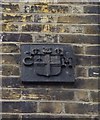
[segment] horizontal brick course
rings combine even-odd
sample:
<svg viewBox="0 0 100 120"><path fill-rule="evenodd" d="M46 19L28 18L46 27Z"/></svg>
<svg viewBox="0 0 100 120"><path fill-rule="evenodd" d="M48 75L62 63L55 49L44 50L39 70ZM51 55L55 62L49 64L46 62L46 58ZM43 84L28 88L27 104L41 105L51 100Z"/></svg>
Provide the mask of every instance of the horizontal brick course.
<svg viewBox="0 0 100 120"><path fill-rule="evenodd" d="M18 3L14 4L3 4L2 7L4 12L15 12L15 11L19 12L22 11L20 12L30 13L28 12L33 13L37 13L35 12L39 13L43 12L44 13L84 13L82 12L87 13L99 13L99 6L93 6L95 5L91 6L86 6L82 5L84 6L81 5L81 6L77 4L78 5L65 5L67 6L63 5L54 5L42 4L36 3L32 5L32 3L29 4L31 5L25 5L24 3L20 4L16 4ZM23 8L22 10L18 8L21 7L21 4Z"/></svg>
<svg viewBox="0 0 100 120"><path fill-rule="evenodd" d="M51 87L51 90L40 89L38 88L39 89L34 89L24 90L26 89L22 90L22 95L23 93L22 98L24 100L74 100L74 91L66 90L61 90L63 89L59 90L56 90L55 88L55 92Z"/></svg>
<svg viewBox="0 0 100 120"><path fill-rule="evenodd" d="M27 118L31 120L32 119L34 118L36 120L51 120L49 119L56 120L63 120L67 119L72 120L94 120L100 118L97 116L96 118L96 116L92 118L88 117L90 116L85 116L81 117L83 116L78 117L78 118L74 116L72 117L69 115L70 116L66 115L51 115L53 116L49 115L39 115L41 114L37 115L25 115L19 116L21 115L15 115L3 114L3 118L5 119L8 118L8 120L13 119L17 118L15 119L20 120L27 120ZM8 116L8 117L7 118L7 116Z"/></svg>
<svg viewBox="0 0 100 120"><path fill-rule="evenodd" d="M54 25L49 24L51 25L47 24L43 25L39 24L25 24L27 25L22 25L22 32L40 32L49 33L47 32L53 33L51 32L60 33L84 33L84 26L78 25L70 25L72 26L66 25L58 25L52 24Z"/></svg>
<svg viewBox="0 0 100 120"><path fill-rule="evenodd" d="M89 25L71 25L55 24L31 24L33 23L27 24L29 23L23 24L18 24L20 25L12 23L8 24L9 23L5 24L7 23L3 24L3 31L6 32L6 31L11 32L11 31L14 32L18 31L19 32L31 32L36 33L34 32L49 33L47 34L55 32L53 33L61 33L59 34L64 33L70 33L85 34L99 34L100 32L100 26L96 25L91 25L93 26ZM19 28L21 29L18 29Z"/></svg>
<svg viewBox="0 0 100 120"><path fill-rule="evenodd" d="M33 13L29 14L25 14L19 13L21 14L17 13L16 14L14 13L15 14L11 13L7 14L8 13L4 13L0 16L2 16L2 20L4 23L19 22L24 22L25 24L25 22L29 23L27 22L33 23L31 22L38 23L59 23L74 24L78 24L76 23L81 24L89 24L93 23L94 24L98 24L99 20L99 16L95 15L89 15L91 16L84 15L78 16L80 15L74 15L76 16L72 15L70 15L64 16L66 15L62 16L56 15L52 15L36 14L31 14ZM91 21L89 23L88 19L90 19ZM94 20L91 19L96 19Z"/></svg>
<svg viewBox="0 0 100 120"><path fill-rule="evenodd" d="M33 42L31 41L40 42L57 42L59 37L60 42L63 43L77 43L81 44L79 43L83 44L81 43L88 44L100 44L99 37L100 36L93 36L85 35L87 36L83 35L72 35L74 34L66 35L61 35L63 34L59 35L43 34L44 35L40 34L41 35L35 34L27 34L23 33L19 34L15 33L17 34L11 33L3 33L2 36L3 36L2 41L5 42ZM33 35L33 39L32 41L32 37Z"/></svg>

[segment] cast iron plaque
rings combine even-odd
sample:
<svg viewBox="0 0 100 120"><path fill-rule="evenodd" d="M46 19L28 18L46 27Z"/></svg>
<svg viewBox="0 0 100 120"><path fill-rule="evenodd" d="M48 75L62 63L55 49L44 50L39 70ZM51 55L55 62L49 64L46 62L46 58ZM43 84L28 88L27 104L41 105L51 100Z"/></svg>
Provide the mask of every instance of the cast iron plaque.
<svg viewBox="0 0 100 120"><path fill-rule="evenodd" d="M75 60L74 56L73 49L70 45L56 44L25 44L21 45L21 78L22 82L74 82L75 79L74 74Z"/></svg>

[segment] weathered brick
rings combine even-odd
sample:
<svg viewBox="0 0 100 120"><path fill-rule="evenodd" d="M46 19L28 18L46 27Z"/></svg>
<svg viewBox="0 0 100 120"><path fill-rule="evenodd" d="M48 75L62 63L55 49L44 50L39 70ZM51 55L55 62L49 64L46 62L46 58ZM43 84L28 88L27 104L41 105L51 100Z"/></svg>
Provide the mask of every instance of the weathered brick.
<svg viewBox="0 0 100 120"><path fill-rule="evenodd" d="M60 41L62 43L75 43L79 44L77 43L81 44L79 43L83 44L81 43L88 44L100 44L99 38L100 40L100 36L91 36L87 35L89 36L85 35L87 36L83 35L76 35L70 34L72 35L59 35Z"/></svg>
<svg viewBox="0 0 100 120"><path fill-rule="evenodd" d="M5 22L32 22L32 15L21 14L17 14L7 13L3 13L2 16L2 20Z"/></svg>
<svg viewBox="0 0 100 120"><path fill-rule="evenodd" d="M79 90L80 91L76 91L74 92L75 96L75 100L78 101L82 101L89 102L90 100L89 96L87 91L83 91Z"/></svg>
<svg viewBox="0 0 100 120"><path fill-rule="evenodd" d="M18 30L18 25L17 24L7 23L5 24L3 24L2 27L2 31L12 31L17 32Z"/></svg>
<svg viewBox="0 0 100 120"><path fill-rule="evenodd" d="M79 88L84 89L93 89L91 90L96 89L98 89L98 84L99 80L97 79L76 79L75 84L74 83L73 88L76 88L79 89L77 88L81 89Z"/></svg>
<svg viewBox="0 0 100 120"><path fill-rule="evenodd" d="M18 76L19 74L19 67L15 66L7 65L3 65L2 68L2 75L7 76L13 75Z"/></svg>
<svg viewBox="0 0 100 120"><path fill-rule="evenodd" d="M32 35L31 34L27 34L19 33L21 34L15 33L17 34L11 33L3 33L2 36L3 36L2 41L5 42L32 42L33 40L32 39Z"/></svg>
<svg viewBox="0 0 100 120"><path fill-rule="evenodd" d="M70 31L69 33L84 33L84 26L78 25L74 25L70 26L69 30L70 28Z"/></svg>
<svg viewBox="0 0 100 120"><path fill-rule="evenodd" d="M50 43L57 43L58 41L58 35L54 35L46 34L39 34L41 35L36 35L35 38L34 42L39 43L47 43L45 42Z"/></svg>
<svg viewBox="0 0 100 120"><path fill-rule="evenodd" d="M96 24L100 23L99 18L100 20L100 16L96 15L87 15L81 16L77 15L79 16L62 16L58 17L58 23L63 23L76 24L76 23L81 24L93 24L94 22L94 24L98 23Z"/></svg>
<svg viewBox="0 0 100 120"><path fill-rule="evenodd" d="M85 48L85 52L86 54L95 55L100 55L100 46L89 46Z"/></svg>
<svg viewBox="0 0 100 120"><path fill-rule="evenodd" d="M61 113L62 111L62 104L61 103L57 103L45 102L43 103L42 101L39 105L39 113Z"/></svg>
<svg viewBox="0 0 100 120"><path fill-rule="evenodd" d="M89 73L89 77L100 77L100 67L91 67L93 68L89 68L88 75Z"/></svg>
<svg viewBox="0 0 100 120"><path fill-rule="evenodd" d="M89 14L93 13L100 14L100 10L99 12L100 6L84 6L84 13L89 13Z"/></svg>
<svg viewBox="0 0 100 120"><path fill-rule="evenodd" d="M76 77L87 77L87 68L81 67L77 67L76 70Z"/></svg>
<svg viewBox="0 0 100 120"><path fill-rule="evenodd" d="M7 100L11 99L16 100L21 98L21 90L17 89L2 89L2 99L9 99Z"/></svg>
<svg viewBox="0 0 100 120"><path fill-rule="evenodd" d="M19 5L14 3L9 3L7 4L2 4L3 12L15 12L19 11Z"/></svg>
<svg viewBox="0 0 100 120"><path fill-rule="evenodd" d="M15 64L16 65L20 63L20 55L13 55L15 54L9 55L4 55L3 53L2 58L2 64Z"/></svg>
<svg viewBox="0 0 100 120"><path fill-rule="evenodd" d="M100 57L98 56L82 56L78 55L76 58L76 63L77 65L86 66L98 66L100 63L99 58L100 60Z"/></svg>
<svg viewBox="0 0 100 120"><path fill-rule="evenodd" d="M78 13L83 13L83 6L76 5L74 6L75 5L71 6L70 4L69 9L69 13L80 14Z"/></svg>
<svg viewBox="0 0 100 120"><path fill-rule="evenodd" d="M19 53L19 46L17 44L13 44L9 43L11 44L2 44L2 52L5 53Z"/></svg>
<svg viewBox="0 0 100 120"><path fill-rule="evenodd" d="M99 86L98 85L99 80L97 79L84 79L86 78L82 79L76 78L78 79L76 79L74 84L70 84L66 83L68 84L63 84L63 86L66 90L66 88L75 89L73 88L80 89L85 89L96 90L94 89L98 90Z"/></svg>
<svg viewBox="0 0 100 120"><path fill-rule="evenodd" d="M77 46L79 45L75 46L77 45L73 45L74 53L77 54L84 54L84 47L82 46Z"/></svg>
<svg viewBox="0 0 100 120"><path fill-rule="evenodd" d="M94 105L82 103L75 104L77 103L66 103L65 105L65 109L66 113L77 114L93 114L98 115L98 104L92 104Z"/></svg>
<svg viewBox="0 0 100 120"><path fill-rule="evenodd" d="M2 87L5 88L21 88L22 87L22 83L20 79L19 78L15 78L11 77L12 78L8 77L10 78L6 77L3 77L2 80Z"/></svg>
<svg viewBox="0 0 100 120"><path fill-rule="evenodd" d="M49 6L48 7L48 8L51 14L52 13L68 13L68 8L69 10L68 6L59 6L55 5L51 5Z"/></svg>
<svg viewBox="0 0 100 120"><path fill-rule="evenodd" d="M57 33L62 32L65 30L63 26L61 25L50 25L47 24L43 25L43 30L41 31L46 32L53 32Z"/></svg>
<svg viewBox="0 0 100 120"><path fill-rule="evenodd" d="M77 82L77 79L75 85L76 89L78 86L78 88L89 89L98 89L98 84L99 80L97 79L83 79L85 80L79 79ZM76 84L77 84L77 85L76 86Z"/></svg>
<svg viewBox="0 0 100 120"><path fill-rule="evenodd" d="M28 31L41 32L42 28L42 25L34 25L29 24L25 25L22 25L22 31Z"/></svg>
<svg viewBox="0 0 100 120"><path fill-rule="evenodd" d="M92 91L90 92L91 100L91 101L96 102L100 102L100 91Z"/></svg>
<svg viewBox="0 0 100 120"><path fill-rule="evenodd" d="M2 102L2 107L3 105L2 110L2 112L5 113L5 112L8 113L35 113L37 109L37 107L36 102Z"/></svg>
<svg viewBox="0 0 100 120"><path fill-rule="evenodd" d="M84 29L85 34L100 34L100 26L98 25L91 25L93 26L89 25L87 26L85 26Z"/></svg>
<svg viewBox="0 0 100 120"><path fill-rule="evenodd" d="M49 15L47 15L35 14L33 20L33 22L38 23L46 23L57 22L57 17Z"/></svg>

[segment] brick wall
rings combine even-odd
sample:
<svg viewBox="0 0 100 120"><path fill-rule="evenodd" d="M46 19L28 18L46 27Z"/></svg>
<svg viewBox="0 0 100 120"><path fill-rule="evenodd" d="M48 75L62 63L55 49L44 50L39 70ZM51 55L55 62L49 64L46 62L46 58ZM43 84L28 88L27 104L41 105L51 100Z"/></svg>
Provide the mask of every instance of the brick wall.
<svg viewBox="0 0 100 120"><path fill-rule="evenodd" d="M100 4L95 2L96 3L90 2L68 2L63 0L55 3L51 2L52 3L20 2L8 2L2 1L0 7L2 19L2 25L1 38L2 44L0 44L0 56L2 57L2 61L0 61L2 65L2 100L2 113L3 120L6 118L17 118L18 120L22 120L26 118L60 118L64 118L68 119L73 118L72 120L82 120L82 118L85 120L99 120L98 107L98 100L100 103L99 92L99 83L98 85L100 74L100 60L99 62L100 56L99 57L100 52L99 48L100 40L100 14L99 16L100 10ZM51 84L23 84L20 79L20 45L23 43L31 43L29 44L38 43L60 43L69 44L73 46L76 57L75 80L76 78L75 84L61 84L57 83Z"/></svg>

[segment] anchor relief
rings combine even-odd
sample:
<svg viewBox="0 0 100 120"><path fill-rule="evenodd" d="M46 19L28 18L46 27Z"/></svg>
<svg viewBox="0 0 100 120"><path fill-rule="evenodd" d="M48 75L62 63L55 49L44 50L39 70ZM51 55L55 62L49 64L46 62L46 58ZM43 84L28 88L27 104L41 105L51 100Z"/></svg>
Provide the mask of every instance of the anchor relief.
<svg viewBox="0 0 100 120"><path fill-rule="evenodd" d="M27 45L22 45L21 48L22 63L21 66L22 67L21 72L21 77L23 82L37 82L41 81L45 82L49 81L47 82L59 81L57 82L64 81L62 82L74 81L74 56L72 47L68 45L45 44L31 44L33 45L25 44Z"/></svg>

